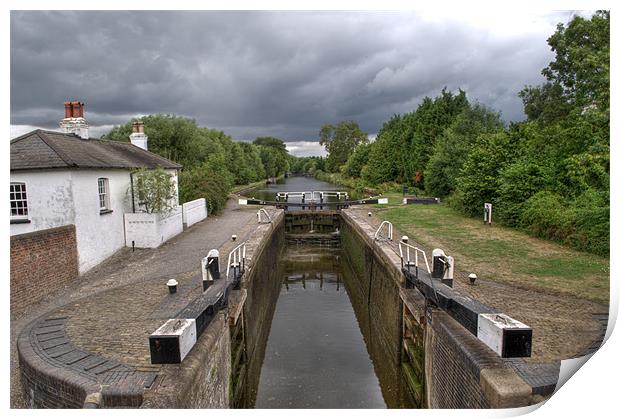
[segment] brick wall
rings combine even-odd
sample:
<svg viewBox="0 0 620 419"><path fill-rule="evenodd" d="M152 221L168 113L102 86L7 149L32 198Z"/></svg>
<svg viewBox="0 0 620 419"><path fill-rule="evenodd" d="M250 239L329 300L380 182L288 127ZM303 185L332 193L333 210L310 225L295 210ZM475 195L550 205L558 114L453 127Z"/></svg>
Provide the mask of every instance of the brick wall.
<svg viewBox="0 0 620 419"><path fill-rule="evenodd" d="M78 258L76 240L75 225L69 225L61 227L12 236L10 242L10 280L11 310L20 310L41 300L44 296L61 288L78 276Z"/></svg>
<svg viewBox="0 0 620 419"><path fill-rule="evenodd" d="M428 319L425 344L427 357L427 362L430 361L427 367L427 377L428 387L433 390L428 393L430 405L436 408L490 408L489 403L480 386L480 369L490 362L499 362L496 357L492 357L482 346L475 342L476 338L449 316L442 312L437 310Z"/></svg>

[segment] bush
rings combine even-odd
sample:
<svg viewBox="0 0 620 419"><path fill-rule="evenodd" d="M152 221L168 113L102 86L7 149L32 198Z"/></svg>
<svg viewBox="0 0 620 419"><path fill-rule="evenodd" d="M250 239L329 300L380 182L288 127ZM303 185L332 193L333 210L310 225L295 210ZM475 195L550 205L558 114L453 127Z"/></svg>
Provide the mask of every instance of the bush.
<svg viewBox="0 0 620 419"><path fill-rule="evenodd" d="M545 168L534 162L522 160L514 163L501 171L497 202L495 208L498 219L508 226L517 226L520 224L524 203L537 192L545 188L549 183L549 178Z"/></svg>
<svg viewBox="0 0 620 419"><path fill-rule="evenodd" d="M485 202L494 202L499 193L499 175L502 168L506 166L514 156L514 141L509 134L503 132L496 134L484 134L479 136L469 152L460 175L457 181L457 187L461 197L462 209L466 214L474 216L481 214Z"/></svg>
<svg viewBox="0 0 620 419"><path fill-rule="evenodd" d="M187 202L201 198L206 198L208 210L210 214L218 214L225 208L228 197L232 187L232 177L228 171L221 165L211 161L192 169L188 170L182 171L179 177L179 185L181 202Z"/></svg>
<svg viewBox="0 0 620 419"><path fill-rule="evenodd" d="M574 229L573 225L575 216L573 210L561 196L549 191L540 191L535 194L524 203L521 219L521 227L532 235L543 238L562 242L566 242L573 233Z"/></svg>
<svg viewBox="0 0 620 419"><path fill-rule="evenodd" d="M570 245L575 248L592 252L604 256L609 256L610 238L610 211L609 200L605 193L591 189L588 189L574 201L573 205L574 209L576 230L570 238Z"/></svg>

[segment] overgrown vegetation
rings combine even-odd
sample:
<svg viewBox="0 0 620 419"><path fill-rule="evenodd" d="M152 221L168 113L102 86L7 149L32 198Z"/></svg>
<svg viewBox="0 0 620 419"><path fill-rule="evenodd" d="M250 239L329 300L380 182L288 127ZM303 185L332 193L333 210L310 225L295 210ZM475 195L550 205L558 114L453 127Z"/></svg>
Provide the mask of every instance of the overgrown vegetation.
<svg viewBox="0 0 620 419"><path fill-rule="evenodd" d="M332 137L327 144L328 158L308 159L298 164L307 172L325 178L324 171L341 183L363 188L391 189L394 183L408 186L411 192L441 197L454 208L468 215L481 217L484 202L494 203L494 219L505 225L521 229L535 236L556 241L603 256L609 255L609 196L610 150L609 76L610 16L608 11L598 11L589 19L577 15L566 25L558 24L556 32L547 40L556 57L542 72L547 81L539 86L527 86L519 93L527 120L506 126L498 113L481 104L470 102L463 90L453 93L444 89L438 97L424 99L417 109L403 115L395 115L383 125L374 142L353 141L353 136ZM350 150L346 162L342 161L342 149Z"/></svg>
<svg viewBox="0 0 620 419"><path fill-rule="evenodd" d="M203 197L207 199L209 212L215 214L222 210L233 185L243 185L284 174L289 168L291 158L283 141L270 137L257 138L253 143L236 141L220 131L198 126L194 120L173 115L150 115L142 118L149 140L148 145L149 151L182 164L183 168L179 174L179 196L181 203ZM128 142L133 120L124 125L115 127L103 138L119 141Z"/></svg>

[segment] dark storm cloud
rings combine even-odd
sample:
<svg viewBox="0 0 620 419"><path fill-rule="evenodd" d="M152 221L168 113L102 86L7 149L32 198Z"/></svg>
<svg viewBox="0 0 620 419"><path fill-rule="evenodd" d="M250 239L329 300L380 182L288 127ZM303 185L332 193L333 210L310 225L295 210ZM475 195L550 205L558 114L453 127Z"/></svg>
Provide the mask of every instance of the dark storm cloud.
<svg viewBox="0 0 620 419"><path fill-rule="evenodd" d="M195 118L199 124L222 130L236 138L252 139L261 135L274 135L289 140L314 140L322 124L347 119L357 120L365 131L375 134L391 115L411 111L427 95L435 96L444 87L465 89L470 97L500 111L507 120L522 119L522 106L516 94L526 84L541 83L540 70L553 58L545 41L558 21L566 21L566 15L549 15L531 27L500 33L462 21L427 19L413 13L336 12L11 12L11 125L55 127L62 116L62 102L70 98L86 102L88 119L93 127L124 123L133 116L155 113L173 113Z"/></svg>

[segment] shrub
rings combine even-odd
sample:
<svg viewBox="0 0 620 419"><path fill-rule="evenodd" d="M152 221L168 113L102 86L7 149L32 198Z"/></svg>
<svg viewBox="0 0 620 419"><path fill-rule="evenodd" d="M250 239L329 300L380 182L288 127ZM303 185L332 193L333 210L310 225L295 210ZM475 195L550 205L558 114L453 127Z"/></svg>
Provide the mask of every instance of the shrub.
<svg viewBox="0 0 620 419"><path fill-rule="evenodd" d="M574 230L573 224L574 220L574 211L562 197L550 191L540 191L535 194L524 203L521 219L521 227L529 233L542 238L564 242L570 237Z"/></svg>
<svg viewBox="0 0 620 419"><path fill-rule="evenodd" d="M588 189L575 200L573 204L574 209L576 230L570 238L570 242L571 246L581 250L589 251L604 256L609 256L610 240L610 211L609 200L605 193L591 189Z"/></svg>
<svg viewBox="0 0 620 419"><path fill-rule="evenodd" d="M510 226L519 226L524 203L537 192L549 184L548 177L545 168L534 162L521 160L516 162L502 170L500 176L497 202L495 206L495 210L499 220L503 223Z"/></svg>
<svg viewBox="0 0 620 419"><path fill-rule="evenodd" d="M192 169L181 172L179 179L180 197L182 202L187 202L195 199L206 198L208 210L210 214L216 214L221 212L225 207L230 192L232 187L232 177L228 171L222 166L212 161Z"/></svg>

